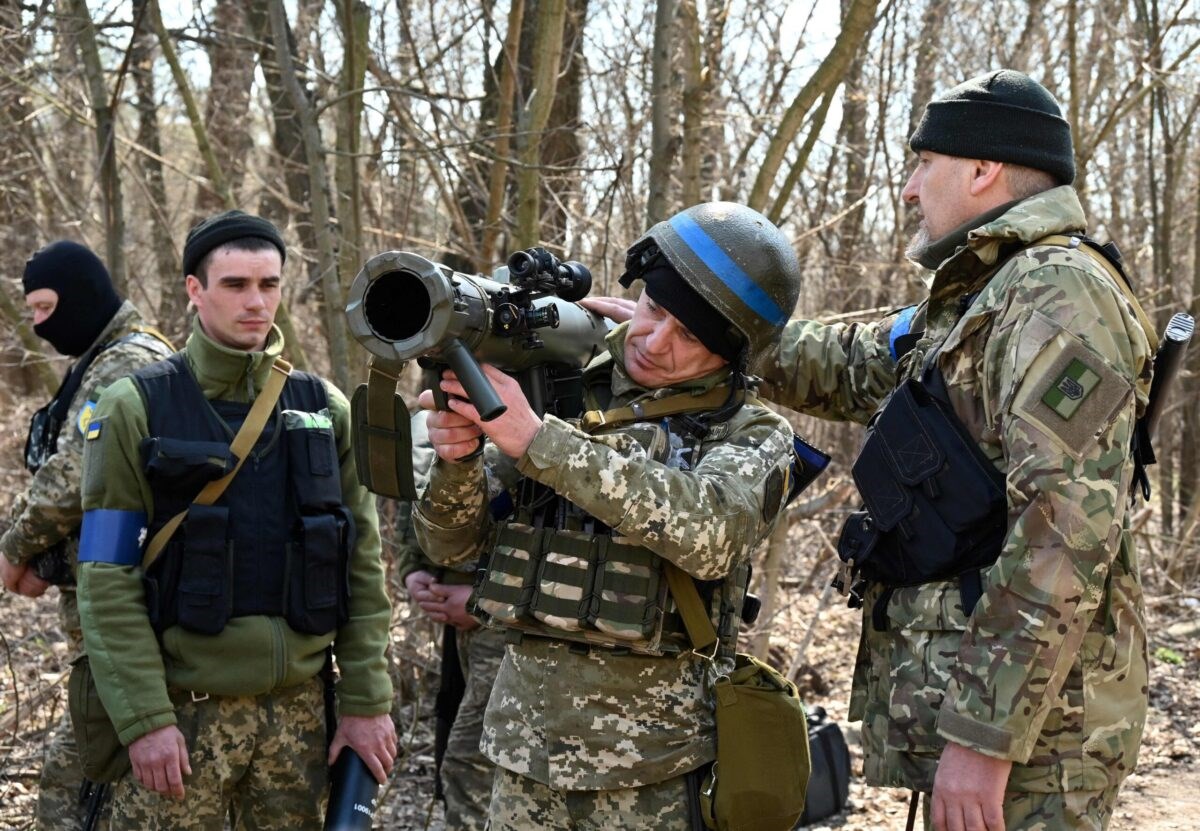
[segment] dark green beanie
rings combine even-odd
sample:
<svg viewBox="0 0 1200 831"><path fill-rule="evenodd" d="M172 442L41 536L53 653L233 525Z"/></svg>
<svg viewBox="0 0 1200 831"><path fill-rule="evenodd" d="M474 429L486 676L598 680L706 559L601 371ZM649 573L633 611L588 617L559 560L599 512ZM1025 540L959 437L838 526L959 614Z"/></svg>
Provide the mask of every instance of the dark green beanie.
<svg viewBox="0 0 1200 831"><path fill-rule="evenodd" d="M183 276L194 274L201 261L208 253L222 244L247 237L265 239L277 248L282 262L286 261L286 247L282 237L275 225L265 219L236 210L230 210L204 220L193 227L188 233L183 252Z"/></svg>
<svg viewBox="0 0 1200 831"><path fill-rule="evenodd" d="M1040 84L1022 73L1002 68L968 80L928 104L920 122L910 139L910 147L915 152L926 150L950 156L1018 164L1049 173L1062 184L1072 184L1076 175L1070 127L1054 97Z"/></svg>

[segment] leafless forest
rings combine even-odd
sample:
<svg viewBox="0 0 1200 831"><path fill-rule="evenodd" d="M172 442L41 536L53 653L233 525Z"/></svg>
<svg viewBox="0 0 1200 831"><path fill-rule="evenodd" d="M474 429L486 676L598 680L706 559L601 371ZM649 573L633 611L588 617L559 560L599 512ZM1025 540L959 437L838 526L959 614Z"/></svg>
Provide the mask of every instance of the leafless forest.
<svg viewBox="0 0 1200 831"><path fill-rule="evenodd" d="M912 159L905 140L929 97L991 67L1019 68L1043 82L1061 101L1074 133L1080 190L1094 237L1117 240L1132 267L1143 302L1160 325L1175 311L1200 307L1200 0L839 0L665 0L633 2L606 0L196 0L0 0L0 405L10 427L0 445L0 502L5 506L26 482L19 455L28 414L52 393L65 366L33 334L24 314L19 277L28 254L63 236L86 242L105 259L123 292L173 337L187 331L179 258L186 229L203 216L234 206L262 214L283 227L290 245L282 324L293 363L325 372L347 390L363 377L366 353L349 339L342 311L345 290L365 259L388 248L411 250L464 271L488 273L512 251L538 243L593 268L598 293L616 293L625 248L651 223L693 203L716 198L745 202L771 216L795 242L807 279L796 314L827 319L865 318L921 296L920 273L901 256L915 220L898 198ZM1200 445L1200 349L1194 349L1159 436L1154 498L1135 515L1156 660L1148 743L1113 827L1185 828L1200 808L1200 728L1195 727L1200 626ZM833 454L836 465L760 552L755 575L765 611L745 646L790 670L833 715L844 717L857 617L821 592L832 571L830 541L853 498L848 474L858 430L795 417L798 431ZM49 597L35 603L6 594L0 602L0 827L30 827L44 730L64 708L64 645ZM386 827L441 827L431 799L428 710L437 669L432 628L397 603L393 659L406 757L388 793ZM901 798L854 786L854 810L833 823L844 828L903 827Z"/></svg>

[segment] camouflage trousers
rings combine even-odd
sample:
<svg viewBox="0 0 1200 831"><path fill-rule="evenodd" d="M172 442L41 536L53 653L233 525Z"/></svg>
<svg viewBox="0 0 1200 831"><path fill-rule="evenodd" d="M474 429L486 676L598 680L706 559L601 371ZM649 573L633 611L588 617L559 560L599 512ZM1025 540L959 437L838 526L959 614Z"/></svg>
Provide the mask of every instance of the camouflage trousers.
<svg viewBox="0 0 1200 831"><path fill-rule="evenodd" d="M91 807L91 793L82 793L83 778L69 713L65 713L49 734L40 773L35 828L50 831L77 831L83 827ZM108 816L111 810L111 801L105 798L98 807L97 819L93 827L98 831L108 828Z"/></svg>
<svg viewBox="0 0 1200 831"><path fill-rule="evenodd" d="M233 829L277 829L291 831L321 828L325 809L328 774L326 762L322 683L319 677L295 687L259 696L235 697L215 696L195 702L189 693L173 694L179 728L187 743L191 775L184 777L185 797L179 802L144 788L130 772L116 784L111 827L116 830L184 829L199 831L223 831L228 818Z"/></svg>
<svg viewBox="0 0 1200 831"><path fill-rule="evenodd" d="M547 831L689 831L693 827L688 814L690 778L684 775L641 787L598 791L565 791L553 789L532 779L497 767L490 807L490 831L527 831L532 828Z"/></svg>
<svg viewBox="0 0 1200 831"><path fill-rule="evenodd" d="M1005 831L1104 831L1112 818L1120 785L1114 785L1102 790L1044 793L1006 791L1003 805ZM922 794L924 809L924 824L927 831L932 830L931 813L931 800L928 794Z"/></svg>
<svg viewBox="0 0 1200 831"><path fill-rule="evenodd" d="M445 822L447 829L458 831L483 831L486 825L495 767L481 752L480 745L484 715L495 679L505 652L505 636L503 630L480 628L456 633L459 662L467 685L451 730L440 773L445 802Z"/></svg>
<svg viewBox="0 0 1200 831"><path fill-rule="evenodd" d="M65 713L50 733L43 757L36 810L36 828L58 831L75 831L82 828L89 810L89 801L80 797L83 778L69 713ZM66 637L68 649L67 660L68 664L82 653L82 637L75 589L60 587L58 607L61 626ZM100 810L95 828L100 831L106 828L110 804L107 800Z"/></svg>

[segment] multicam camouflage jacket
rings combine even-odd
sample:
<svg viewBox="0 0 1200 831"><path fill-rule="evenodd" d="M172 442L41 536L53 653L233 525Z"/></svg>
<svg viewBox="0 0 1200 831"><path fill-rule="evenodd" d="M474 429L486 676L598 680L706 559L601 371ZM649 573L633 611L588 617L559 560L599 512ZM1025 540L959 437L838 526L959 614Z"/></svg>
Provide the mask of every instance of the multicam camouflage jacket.
<svg viewBox="0 0 1200 831"><path fill-rule="evenodd" d="M876 630L871 613L883 594L878 585L867 592L850 717L863 719L866 776L871 783L931 791L938 756L947 739L1015 764L1007 788L1035 792L1100 789L1120 782L1134 767L1147 707L1147 666L1143 606L1136 556L1128 530L1131 478L1130 440L1136 416L1144 407L1152 370L1150 346L1129 302L1090 255L1067 247L1031 244L1049 235L1082 231L1085 217L1073 189L1063 186L1024 200L967 234L964 245L941 264L911 327L925 334L897 364L888 352L907 310L866 326L827 326L799 319L788 325L780 352L758 368L772 384L765 397L818 416L866 422L897 383L916 374L933 348L957 416L1007 480L1008 532L998 561L983 573L984 595L969 618L964 615L956 581L896 589L886 601L887 631Z"/></svg>
<svg viewBox="0 0 1200 831"><path fill-rule="evenodd" d="M121 341L100 352L84 375L59 437L56 451L35 474L27 489L16 497L12 512L12 523L0 538L0 552L14 564L25 562L60 541L68 540L68 553L74 560L78 547L77 533L83 516L80 492L84 431L102 390L117 380L146 365L165 358L172 351L162 342L148 333ZM102 343L118 340L146 325L136 308L126 300L96 341Z"/></svg>
<svg viewBox="0 0 1200 831"><path fill-rule="evenodd" d="M619 534L669 560L693 576L708 580L724 580L771 530L781 509L782 493L770 486L789 465L792 432L786 421L760 404L746 404L728 421L710 427L691 470L654 462L624 428L587 434L567 422L548 415L524 456L514 462L487 447L487 475L482 459L460 464L435 463L431 481L414 515L421 547L437 561L451 563L474 559L493 539L493 522L487 508L498 482L512 469L550 487ZM496 682L485 720L482 749L497 765L561 790L597 790L643 786L683 774L715 758L715 724L707 688L711 674L728 668L685 652L679 656L659 657L625 654L544 638L526 638L510 647ZM623 369L624 325L608 335L610 354L596 360L611 367L612 408L688 390L701 393L726 380L726 369L673 389L648 391L635 385Z"/></svg>

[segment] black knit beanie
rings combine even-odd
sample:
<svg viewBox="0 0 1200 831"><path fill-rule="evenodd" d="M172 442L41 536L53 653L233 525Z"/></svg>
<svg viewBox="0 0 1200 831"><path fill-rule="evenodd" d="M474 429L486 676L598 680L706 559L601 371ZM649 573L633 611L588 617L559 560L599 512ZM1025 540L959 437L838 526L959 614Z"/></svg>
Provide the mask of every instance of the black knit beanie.
<svg viewBox="0 0 1200 831"><path fill-rule="evenodd" d="M1018 164L1050 173L1062 184L1071 184L1075 177L1075 165L1070 127L1054 97L1039 83L1019 72L1002 68L971 79L930 102L910 140L910 147L915 152L926 150L950 156Z"/></svg>
<svg viewBox="0 0 1200 831"><path fill-rule="evenodd" d="M80 357L102 333L120 308L122 300L113 287L109 273L99 258L87 247L69 240L62 240L50 244L33 254L26 263L23 274L23 288L26 295L36 290L46 288L54 290L59 295L54 311L48 318L33 327L36 334L48 342L62 355Z"/></svg>
<svg viewBox="0 0 1200 831"><path fill-rule="evenodd" d="M645 283L645 291L655 303L669 312L676 318L711 352L731 363L736 361L745 341L729 322L684 281L675 269L660 255L657 261L651 264L641 276Z"/></svg>
<svg viewBox="0 0 1200 831"><path fill-rule="evenodd" d="M268 220L236 210L230 210L206 219L194 226L188 233L183 252L183 273L185 277L194 274L202 259L215 248L227 242L248 237L264 239L274 245L280 253L281 262L286 261L286 246L278 228Z"/></svg>

